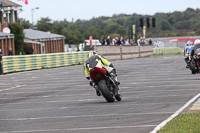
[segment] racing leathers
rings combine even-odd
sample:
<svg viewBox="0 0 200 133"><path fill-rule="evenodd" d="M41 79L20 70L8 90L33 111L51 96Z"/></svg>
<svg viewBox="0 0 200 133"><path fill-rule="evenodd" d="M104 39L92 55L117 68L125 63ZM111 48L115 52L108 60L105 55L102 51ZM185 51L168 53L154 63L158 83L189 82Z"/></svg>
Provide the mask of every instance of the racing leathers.
<svg viewBox="0 0 200 133"><path fill-rule="evenodd" d="M198 45L195 45L191 52L191 57L192 57L196 54L200 53L200 44L196 44Z"/></svg>
<svg viewBox="0 0 200 133"><path fill-rule="evenodd" d="M191 53L190 57L189 62L192 60L193 56L199 53L200 53L200 44L196 44L192 50ZM196 65L198 72L199 70L199 68L197 66L197 62L194 58L195 63L195 67Z"/></svg>
<svg viewBox="0 0 200 133"><path fill-rule="evenodd" d="M110 62L102 56L98 55L94 55L96 56L90 56L92 57L88 58L84 64L84 68L85 76L89 81L90 79L90 70L95 67L103 68L107 70L108 72L113 74L116 75L116 70L112 64L111 62Z"/></svg>
<svg viewBox="0 0 200 133"><path fill-rule="evenodd" d="M192 45L188 46L186 46L184 50L185 62L188 63L190 54L194 46Z"/></svg>
<svg viewBox="0 0 200 133"><path fill-rule="evenodd" d="M114 81L119 85L120 84L117 80L117 77L116 70L112 64L112 63L108 61L108 60L103 57L99 55L96 55L92 56L86 60L86 62L84 64L84 70L85 76L89 81L90 79L90 85L94 87L95 89L95 84L90 78L90 70L95 67L103 68L107 70L109 74L113 76Z"/></svg>

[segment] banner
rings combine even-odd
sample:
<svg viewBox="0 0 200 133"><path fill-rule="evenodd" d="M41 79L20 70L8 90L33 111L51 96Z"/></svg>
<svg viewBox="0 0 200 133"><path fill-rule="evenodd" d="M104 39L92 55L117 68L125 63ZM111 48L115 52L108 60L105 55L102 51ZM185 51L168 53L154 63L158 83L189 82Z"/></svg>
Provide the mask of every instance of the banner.
<svg viewBox="0 0 200 133"><path fill-rule="evenodd" d="M133 41L133 43L136 43L136 36L135 38L136 32L136 25L132 25L132 31L133 35L132 33L133 37L132 35Z"/></svg>
<svg viewBox="0 0 200 133"><path fill-rule="evenodd" d="M146 39L146 26L143 26L143 39Z"/></svg>

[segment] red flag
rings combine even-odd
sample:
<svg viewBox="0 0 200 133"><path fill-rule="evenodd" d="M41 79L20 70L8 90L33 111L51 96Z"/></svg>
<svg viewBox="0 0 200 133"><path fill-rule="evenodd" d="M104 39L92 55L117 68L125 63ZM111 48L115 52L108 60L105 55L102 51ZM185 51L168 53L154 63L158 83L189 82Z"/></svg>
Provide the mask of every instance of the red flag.
<svg viewBox="0 0 200 133"><path fill-rule="evenodd" d="M25 1L25 4L28 5L28 0L16 0L19 1Z"/></svg>
<svg viewBox="0 0 200 133"><path fill-rule="evenodd" d="M89 37L90 43L90 47L92 47L92 36Z"/></svg>
<svg viewBox="0 0 200 133"><path fill-rule="evenodd" d="M25 0L25 4L28 5L28 0Z"/></svg>

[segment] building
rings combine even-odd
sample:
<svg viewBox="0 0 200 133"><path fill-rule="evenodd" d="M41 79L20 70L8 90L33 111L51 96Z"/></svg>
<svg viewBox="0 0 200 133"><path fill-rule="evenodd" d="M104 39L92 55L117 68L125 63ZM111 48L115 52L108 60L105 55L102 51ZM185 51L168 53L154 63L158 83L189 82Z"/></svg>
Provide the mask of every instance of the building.
<svg viewBox="0 0 200 133"><path fill-rule="evenodd" d="M51 53L55 53L64 52L65 36L51 33L49 32L45 32L37 30L30 29L26 29L24 30L25 38L25 49L24 49L26 54L40 54Z"/></svg>
<svg viewBox="0 0 200 133"><path fill-rule="evenodd" d="M11 1L7 0L1 0L2 5L0 7L0 46L3 52L3 56L7 56L10 49L15 56L15 49L14 38L14 34L10 34L10 32L9 27L8 29L10 23L17 23L18 19L18 13L22 10L22 6Z"/></svg>
<svg viewBox="0 0 200 133"><path fill-rule="evenodd" d="M2 32L5 27L9 27L9 24L12 23L17 23L18 21L18 13L22 11L22 6L11 1L7 0L1 0L3 7L3 9L1 9L0 14L0 18L4 18L2 19L0 19L0 29Z"/></svg>
<svg viewBox="0 0 200 133"><path fill-rule="evenodd" d="M64 52L65 37L61 35L55 34L49 33L51 32L46 32L35 30L29 29L25 29L24 31L25 37L25 41L24 39L25 45L24 49L26 54L36 54L55 53ZM14 39L14 35L12 34L10 34L9 25L11 23L17 23L18 21L18 12L19 14L22 10L22 6L13 2L9 0L0 0L2 3L3 8L2 9L0 5L0 46L3 52L3 55L6 56L8 55L8 52L11 48L14 55L15 53L15 48Z"/></svg>

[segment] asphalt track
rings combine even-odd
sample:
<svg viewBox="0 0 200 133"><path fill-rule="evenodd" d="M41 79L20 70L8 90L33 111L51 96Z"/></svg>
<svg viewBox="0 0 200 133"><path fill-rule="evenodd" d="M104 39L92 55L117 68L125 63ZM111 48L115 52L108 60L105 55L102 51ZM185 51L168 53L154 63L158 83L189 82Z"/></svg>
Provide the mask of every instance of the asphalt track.
<svg viewBox="0 0 200 133"><path fill-rule="evenodd" d="M121 83L120 89L123 99L121 102L108 103L101 97L96 96L94 89L88 85L88 81L84 77L83 69L82 65L65 67L52 69L47 69L23 72L4 75L0 75L0 133L123 133L148 133L164 120L170 116L187 102L200 92L199 85L200 75L192 75L190 71L185 68L185 64L183 56L178 55L176 56L154 56L146 58L140 58L128 60L118 60L112 62L118 71L118 78Z"/></svg>

